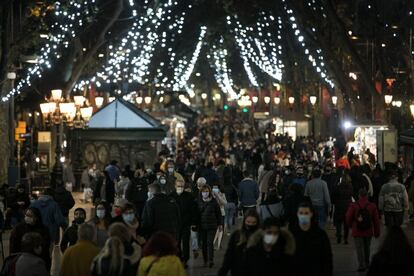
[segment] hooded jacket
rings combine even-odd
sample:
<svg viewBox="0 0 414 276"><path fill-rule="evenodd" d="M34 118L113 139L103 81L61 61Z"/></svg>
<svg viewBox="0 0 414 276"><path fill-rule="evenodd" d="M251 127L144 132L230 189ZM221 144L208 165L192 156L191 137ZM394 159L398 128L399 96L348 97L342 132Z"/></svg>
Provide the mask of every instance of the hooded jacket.
<svg viewBox="0 0 414 276"><path fill-rule="evenodd" d="M346 221L348 226L352 228L352 237L371 237L373 236L378 237L380 234L380 223L379 216L377 208L375 204L369 202L367 197L362 197L356 202L350 205L346 214ZM356 219L358 212L360 208L366 208L370 215L372 224L372 228L362 231L358 229Z"/></svg>
<svg viewBox="0 0 414 276"><path fill-rule="evenodd" d="M60 186L55 189L54 194L54 198L56 202L59 206L63 216L67 218L69 214L69 210L74 207L75 203L75 202L71 193L64 188L66 187Z"/></svg>
<svg viewBox="0 0 414 276"><path fill-rule="evenodd" d="M272 247L272 251L268 252L264 250L263 242L264 232L260 230L255 232L248 240L247 245L246 257L243 263L242 276L257 276L276 275L280 276L291 275L295 275L292 268L292 261L296 249L295 240L289 231L281 229L279 235L278 239Z"/></svg>

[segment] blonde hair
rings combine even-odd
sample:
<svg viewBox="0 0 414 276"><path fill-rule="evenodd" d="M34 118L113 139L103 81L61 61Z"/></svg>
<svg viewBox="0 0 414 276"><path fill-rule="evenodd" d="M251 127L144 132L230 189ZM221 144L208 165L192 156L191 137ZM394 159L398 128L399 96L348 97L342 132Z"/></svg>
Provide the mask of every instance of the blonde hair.
<svg viewBox="0 0 414 276"><path fill-rule="evenodd" d="M109 258L110 263L109 268L109 274L114 275L116 272L119 276L123 273L124 257L124 247L123 243L120 238L114 237L110 237L106 242L104 246L101 251L95 258L94 264L96 265L96 269L98 274L102 274L102 260L105 258Z"/></svg>
<svg viewBox="0 0 414 276"><path fill-rule="evenodd" d="M121 241L126 242L130 242L131 240L131 235L128 229L124 224L120 223L113 223L109 228L108 233L110 237L116 237L120 239Z"/></svg>

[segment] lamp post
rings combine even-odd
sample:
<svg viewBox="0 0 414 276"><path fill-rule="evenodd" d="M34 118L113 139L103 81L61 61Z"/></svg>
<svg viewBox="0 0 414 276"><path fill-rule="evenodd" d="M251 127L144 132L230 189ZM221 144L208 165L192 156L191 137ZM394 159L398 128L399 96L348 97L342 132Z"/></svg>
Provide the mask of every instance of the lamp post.
<svg viewBox="0 0 414 276"><path fill-rule="evenodd" d="M384 95L384 99L386 106L386 119L387 123L391 124L390 112L391 110L390 106L392 102L393 96L389 94L385 94L387 95Z"/></svg>
<svg viewBox="0 0 414 276"><path fill-rule="evenodd" d="M315 106L317 101L317 97L315 96L310 96L310 102L312 106L312 134L314 138L315 136Z"/></svg>
<svg viewBox="0 0 414 276"><path fill-rule="evenodd" d="M337 127L338 117L338 108L337 110L338 97L334 95L334 96L331 97L333 108L333 124L331 128L331 129L335 130L333 132L333 136L336 136L337 132Z"/></svg>

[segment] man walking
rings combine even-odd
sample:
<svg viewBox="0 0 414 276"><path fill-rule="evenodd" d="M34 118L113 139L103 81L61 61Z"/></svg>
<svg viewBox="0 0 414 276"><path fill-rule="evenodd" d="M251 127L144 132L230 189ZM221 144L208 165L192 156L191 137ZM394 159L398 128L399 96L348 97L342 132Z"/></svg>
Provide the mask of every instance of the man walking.
<svg viewBox="0 0 414 276"><path fill-rule="evenodd" d="M376 206L368 201L368 192L364 189L359 190L359 200L356 202L351 204L346 214L346 224L352 228L352 236L354 237L357 254L358 262L359 263L358 272L363 272L368 268L370 257L370 246L372 237L378 238L380 234L380 224L378 211Z"/></svg>
<svg viewBox="0 0 414 276"><path fill-rule="evenodd" d="M247 214L245 213L250 209L256 209L257 201L259 197L260 193L257 182L252 179L250 174L248 171L244 171L243 174L244 179L239 183L239 198L241 206L243 209L243 214Z"/></svg>
<svg viewBox="0 0 414 276"><path fill-rule="evenodd" d="M325 229L326 222L327 218L327 214L331 207L331 201L328 187L326 182L321 179L321 171L318 167L312 171L312 180L308 181L305 188L305 194L304 192L305 197L309 197L311 201L316 213L316 217L318 225L321 229Z"/></svg>
<svg viewBox="0 0 414 276"><path fill-rule="evenodd" d="M392 226L401 226L403 222L404 215L404 211L409 209L408 195L406 189L404 185L398 182L398 168L394 166L388 168L388 177L389 181L383 185L380 191L379 198L379 208L381 212L383 212L385 220L385 225L389 227Z"/></svg>

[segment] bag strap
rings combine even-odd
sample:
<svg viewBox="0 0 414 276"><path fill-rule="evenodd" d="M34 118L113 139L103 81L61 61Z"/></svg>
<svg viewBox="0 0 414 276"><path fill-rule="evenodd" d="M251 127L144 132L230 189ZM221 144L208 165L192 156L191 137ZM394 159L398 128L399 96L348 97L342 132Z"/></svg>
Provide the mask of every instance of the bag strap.
<svg viewBox="0 0 414 276"><path fill-rule="evenodd" d="M159 257L156 257L150 264L146 270L145 272L147 276L148 274L152 268L155 263L159 260Z"/></svg>
<svg viewBox="0 0 414 276"><path fill-rule="evenodd" d="M271 217L276 218L271 211L269 205L265 205L267 210L271 216Z"/></svg>

